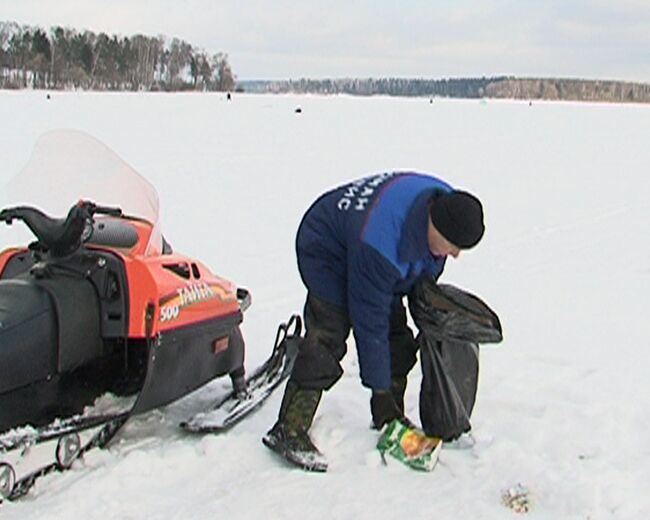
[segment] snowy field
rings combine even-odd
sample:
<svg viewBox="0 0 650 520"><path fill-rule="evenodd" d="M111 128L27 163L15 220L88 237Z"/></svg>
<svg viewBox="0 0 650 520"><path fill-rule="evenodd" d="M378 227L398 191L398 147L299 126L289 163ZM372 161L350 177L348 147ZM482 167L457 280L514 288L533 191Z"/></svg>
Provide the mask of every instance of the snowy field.
<svg viewBox="0 0 650 520"><path fill-rule="evenodd" d="M473 420L476 444L472 450L443 450L436 471L423 475L396 463L383 466L374 447L378 434L370 429L369 392L360 385L352 339L343 380L323 398L311 433L330 462L327 474L309 474L282 466L260 441L276 417L282 393L278 391L258 413L223 436L186 437L175 425L226 389L224 380L167 408L132 420L108 450L91 454L68 473L42 479L25 500L0 506L1 520L28 519L394 519L506 519L518 516L501 504L501 491L520 483L528 488L532 504L529 519L650 519L650 308L650 106L465 100L235 95L229 103L223 95L53 93L48 101L44 92L0 92L0 182L3 186L25 164L37 136L53 128L83 129L107 144L159 189L165 235L176 250L199 257L216 272L252 290L254 302L244 321L249 369L258 364L269 352L277 323L302 308L304 293L295 264L293 240L302 213L323 190L364 175L392 169L430 171L481 196L486 210L486 237L476 249L450 261L442 280L468 289L484 298L502 317L505 341L482 349L479 392ZM418 370L413 371L407 392L407 414L417 420ZM2 228L2 247L16 240L19 231Z"/></svg>

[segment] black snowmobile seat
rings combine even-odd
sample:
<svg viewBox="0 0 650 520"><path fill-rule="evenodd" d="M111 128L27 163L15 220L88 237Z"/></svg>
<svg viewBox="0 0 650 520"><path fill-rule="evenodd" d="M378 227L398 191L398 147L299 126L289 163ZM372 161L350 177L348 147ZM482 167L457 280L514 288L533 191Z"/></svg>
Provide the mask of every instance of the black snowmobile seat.
<svg viewBox="0 0 650 520"><path fill-rule="evenodd" d="M45 379L56 372L57 364L57 337L56 318L50 298L46 290L23 280L0 280L0 394L37 381Z"/></svg>
<svg viewBox="0 0 650 520"><path fill-rule="evenodd" d="M24 385L35 383L61 373L69 372L101 357L103 352L97 296L91 284L76 276L70 276L34 278L28 273L23 273L16 278L0 280L0 394Z"/></svg>

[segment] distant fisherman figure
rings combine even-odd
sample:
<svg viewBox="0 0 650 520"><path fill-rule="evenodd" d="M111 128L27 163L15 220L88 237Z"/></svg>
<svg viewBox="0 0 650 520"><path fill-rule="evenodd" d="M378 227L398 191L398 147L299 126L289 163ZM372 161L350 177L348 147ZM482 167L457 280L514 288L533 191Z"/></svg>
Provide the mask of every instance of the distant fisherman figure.
<svg viewBox="0 0 650 520"><path fill-rule="evenodd" d="M411 424L404 416L404 396L408 374L415 364L418 345L407 323L406 311L402 301L420 279L426 278L435 282L441 276L448 255L457 258L462 251L474 247L484 235L483 210L481 202L473 195L453 188L443 180L427 174L411 172L387 172L361 179L324 193L313 203L304 216L298 230L296 244L299 271L308 292L304 309L306 333L285 391L277 422L263 439L265 445L304 469L324 471L328 464L312 442L308 434L323 391L328 390L339 380L343 372L340 363L347 350L346 341L352 328L356 342L362 384L372 391L370 403L373 426L379 429L396 419Z"/></svg>

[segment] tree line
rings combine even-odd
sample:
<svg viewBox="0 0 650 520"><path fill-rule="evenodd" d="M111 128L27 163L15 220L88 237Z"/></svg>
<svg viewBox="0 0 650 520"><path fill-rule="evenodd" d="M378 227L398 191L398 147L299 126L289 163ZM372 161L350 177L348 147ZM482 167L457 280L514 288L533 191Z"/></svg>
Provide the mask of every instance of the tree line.
<svg viewBox="0 0 650 520"><path fill-rule="evenodd" d="M485 92L485 97L520 99L571 100L622 103L628 102L639 103L650 103L650 84L607 80L589 80L545 78L522 78L520 79L506 79L486 85Z"/></svg>
<svg viewBox="0 0 650 520"><path fill-rule="evenodd" d="M0 88L70 89L151 91L206 90L230 91L235 88L235 78L225 53L210 54L181 39L173 38L169 41L163 36L152 37L139 34L131 36L119 36L102 32L98 34L88 30L80 31L66 27L54 26L47 32L42 28L16 24L12 22L0 22Z"/></svg>
<svg viewBox="0 0 650 520"><path fill-rule="evenodd" d="M356 79L352 78L334 79L308 79L277 81L240 81L240 86L248 92L342 94L370 96L375 95L465 98L503 98L531 100L535 99L650 103L650 84L614 81L546 78L518 78L502 76L489 78L416 79L402 78Z"/></svg>
<svg viewBox="0 0 650 520"><path fill-rule="evenodd" d="M356 95L431 96L473 98L483 96L487 86L491 83L505 78L484 78L457 78L433 80L427 79L397 78L371 78L311 79L305 79L281 81L273 81L241 82L244 89L248 91L284 93L290 92L299 93L346 94Z"/></svg>

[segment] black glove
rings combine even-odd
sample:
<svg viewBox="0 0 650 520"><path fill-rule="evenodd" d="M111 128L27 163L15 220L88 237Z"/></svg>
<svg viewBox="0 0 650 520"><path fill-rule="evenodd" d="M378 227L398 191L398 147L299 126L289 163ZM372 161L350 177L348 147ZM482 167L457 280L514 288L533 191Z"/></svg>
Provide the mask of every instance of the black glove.
<svg viewBox="0 0 650 520"><path fill-rule="evenodd" d="M373 390L372 396L370 402L371 411L372 415L374 428L378 430L395 419L405 419L394 398L392 393L388 390Z"/></svg>

